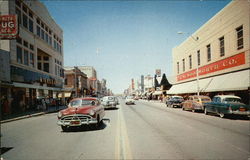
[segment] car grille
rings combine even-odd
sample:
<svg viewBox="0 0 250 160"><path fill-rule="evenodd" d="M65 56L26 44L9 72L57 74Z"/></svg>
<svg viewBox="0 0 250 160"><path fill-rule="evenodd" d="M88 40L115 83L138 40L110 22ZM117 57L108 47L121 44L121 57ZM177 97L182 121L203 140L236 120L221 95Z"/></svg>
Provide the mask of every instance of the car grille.
<svg viewBox="0 0 250 160"><path fill-rule="evenodd" d="M72 115L68 116L65 116L60 119L65 122L77 121L77 120L82 122L87 121L89 121L91 118L91 116L87 115Z"/></svg>

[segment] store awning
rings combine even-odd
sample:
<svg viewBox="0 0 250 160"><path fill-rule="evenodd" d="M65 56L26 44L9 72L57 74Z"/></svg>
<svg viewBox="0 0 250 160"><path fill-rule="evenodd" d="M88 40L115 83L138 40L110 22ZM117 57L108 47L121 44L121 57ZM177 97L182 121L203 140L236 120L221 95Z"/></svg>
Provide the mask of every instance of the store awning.
<svg viewBox="0 0 250 160"><path fill-rule="evenodd" d="M40 86L36 85L28 84L23 83L13 82L13 86L15 87L26 88L41 89L47 90L60 91L62 90L62 88L58 88L50 87Z"/></svg>
<svg viewBox="0 0 250 160"><path fill-rule="evenodd" d="M249 69L247 70L241 71L227 74L219 76L213 77L207 79L201 80L201 92L209 92L222 91L226 91L243 90L247 90L250 86L250 71Z"/></svg>
<svg viewBox="0 0 250 160"><path fill-rule="evenodd" d="M162 93L162 91L156 91L152 94L155 95L161 95Z"/></svg>
<svg viewBox="0 0 250 160"><path fill-rule="evenodd" d="M190 82L180 84L174 85L170 88L171 89L167 91L167 94L180 94L189 93L193 93L197 92L197 82L195 81Z"/></svg>
<svg viewBox="0 0 250 160"><path fill-rule="evenodd" d="M204 79L199 80L199 84L200 92L207 92L226 91L243 90L247 90L250 85L250 70L243 70L245 71L241 71L222 75ZM189 82L180 84L173 85L167 93L168 94L179 94L192 93L196 93L197 91L197 80Z"/></svg>

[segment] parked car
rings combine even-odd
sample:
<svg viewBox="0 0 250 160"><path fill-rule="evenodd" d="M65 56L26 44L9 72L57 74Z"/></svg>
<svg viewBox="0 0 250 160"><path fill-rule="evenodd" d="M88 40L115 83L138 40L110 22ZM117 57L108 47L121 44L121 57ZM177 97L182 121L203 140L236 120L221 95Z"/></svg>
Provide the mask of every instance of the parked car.
<svg viewBox="0 0 250 160"><path fill-rule="evenodd" d="M182 103L184 100L182 96L171 96L166 102L166 106L169 107L173 107L171 108L177 107L181 107Z"/></svg>
<svg viewBox="0 0 250 160"><path fill-rule="evenodd" d="M204 113L206 114L210 113L209 112L218 114L221 118L225 117L225 115L241 115L250 116L250 106L245 104L241 102L241 98L237 96L229 95L220 95L213 97L213 98L212 102L206 103L205 104Z"/></svg>
<svg viewBox="0 0 250 160"><path fill-rule="evenodd" d="M103 118L105 114L104 108L101 104L100 106L100 101L96 98L90 97L87 97L83 98L76 98L71 100L68 106L68 108L58 112L58 120L57 124L61 127L63 131L67 131L70 127L77 127L85 125L93 125L97 127L102 123Z"/></svg>
<svg viewBox="0 0 250 160"><path fill-rule="evenodd" d="M125 100L125 104L128 104L126 105L131 104L135 104L135 101L133 96L127 96Z"/></svg>
<svg viewBox="0 0 250 160"><path fill-rule="evenodd" d="M104 107L105 109L110 108L115 108L117 107L115 106L119 104L118 98L114 96L106 96L102 98L101 103Z"/></svg>
<svg viewBox="0 0 250 160"><path fill-rule="evenodd" d="M189 96L187 100L182 103L182 109L185 110L191 110L192 112L199 111L204 111L204 103L211 102L211 98L207 96L203 96L193 95L194 96Z"/></svg>

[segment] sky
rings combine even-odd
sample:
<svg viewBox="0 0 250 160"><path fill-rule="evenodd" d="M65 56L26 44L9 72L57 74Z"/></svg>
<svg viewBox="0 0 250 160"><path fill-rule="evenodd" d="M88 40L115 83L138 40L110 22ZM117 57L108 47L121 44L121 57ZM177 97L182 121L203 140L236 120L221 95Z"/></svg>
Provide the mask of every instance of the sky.
<svg viewBox="0 0 250 160"><path fill-rule="evenodd" d="M64 66L93 66L97 72L97 77L100 81L103 78L107 80L107 87L111 89L114 93L121 93L128 88L132 78L139 80L141 75L154 75L156 69L159 69L168 76L172 76L172 49L180 44L230 2L227 0L221 1L211 0L207 1L203 0L198 1L192 0L182 0L178 1L170 0L153 1L149 0L127 1L109 1L105 0L91 1L87 0L83 1L77 0L70 1L64 0L42 0L53 18L63 31L64 51ZM180 31L186 34L176 34Z"/></svg>

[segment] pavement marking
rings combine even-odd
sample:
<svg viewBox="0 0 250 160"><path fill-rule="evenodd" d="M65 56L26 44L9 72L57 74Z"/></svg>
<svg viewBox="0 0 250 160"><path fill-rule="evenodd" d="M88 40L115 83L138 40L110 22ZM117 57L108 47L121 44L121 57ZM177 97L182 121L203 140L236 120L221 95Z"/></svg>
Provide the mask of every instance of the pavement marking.
<svg viewBox="0 0 250 160"><path fill-rule="evenodd" d="M121 107L118 111L117 131L116 138L116 146L115 155L115 159L122 160L129 159L133 159L132 157L132 153L130 147L129 140L127 132L126 125L124 119L123 112L122 114Z"/></svg>

